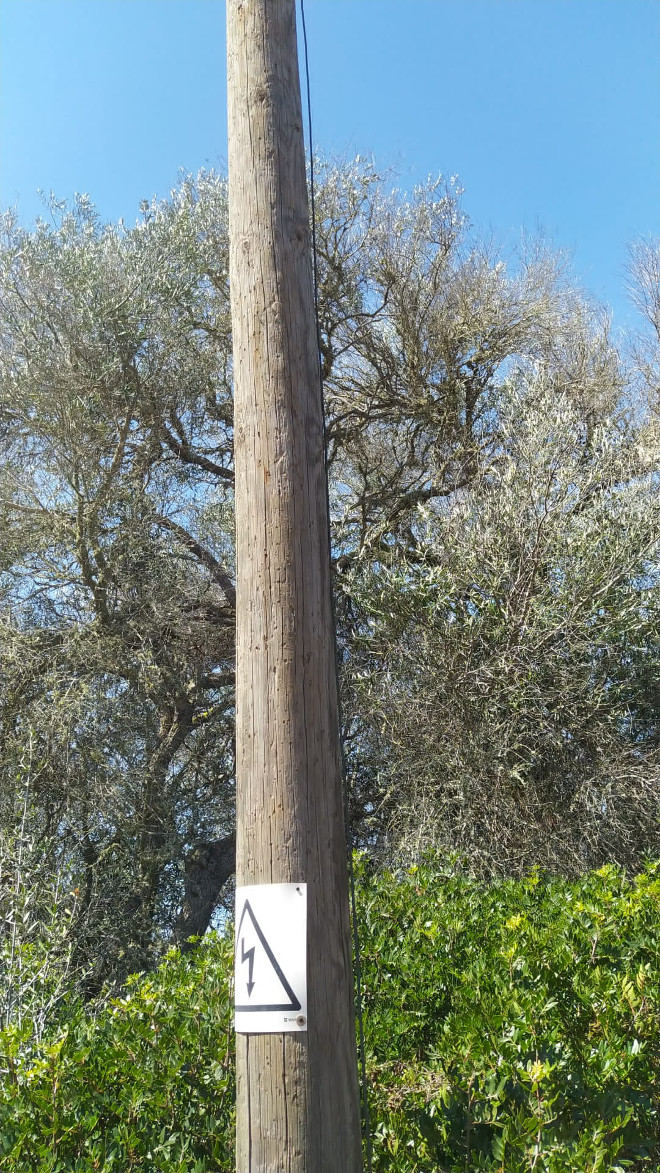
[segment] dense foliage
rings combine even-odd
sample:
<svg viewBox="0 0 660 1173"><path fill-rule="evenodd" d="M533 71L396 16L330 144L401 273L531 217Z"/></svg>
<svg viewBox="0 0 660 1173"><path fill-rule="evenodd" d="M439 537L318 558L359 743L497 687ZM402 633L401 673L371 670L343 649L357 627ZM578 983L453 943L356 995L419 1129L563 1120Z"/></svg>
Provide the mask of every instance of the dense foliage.
<svg viewBox="0 0 660 1173"><path fill-rule="evenodd" d="M660 935L660 871L653 865L631 881L609 866L574 882L532 876L487 886L421 866L398 878L374 876L363 887L365 994L377 1169L409 1173L487 1170L509 1173L606 1173L628 1167L658 1169L660 1112Z"/></svg>
<svg viewBox="0 0 660 1173"><path fill-rule="evenodd" d="M611 866L573 882L533 875L524 880L483 884L430 864L395 875L374 872L364 863L359 866L358 891L374 1169L396 1173L610 1173L658 1169L660 1101L660 872L654 864L631 880ZM0 1034L0 1167L10 1173L91 1173L96 1170L216 1173L233 1170L232 1037L230 1015L231 947L225 938L210 936L196 953L183 957L173 952L153 975L131 980L120 996L109 998L93 1012L69 993L57 1003L48 1033L38 1042L14 1025Z"/></svg>
<svg viewBox="0 0 660 1173"><path fill-rule="evenodd" d="M131 978L119 996L108 999L94 1015L74 998L61 1000L51 1033L38 1044L27 1044L29 1029L10 1028L0 1035L0 1168L15 1173L74 1173L152 1171L198 1173L232 1169L234 1103L233 1042L229 976L231 960L227 942L211 936L202 949L185 959L173 953L150 978Z"/></svg>
<svg viewBox="0 0 660 1173"><path fill-rule="evenodd" d="M524 875L533 864L570 876L612 862L634 871L660 851L660 544L657 338L660 334L660 252L649 243L634 250L637 300L650 328L641 339L614 339L606 315L572 287L561 262L537 241L504 258L466 222L456 182L432 181L406 196L362 161L318 169L319 316L325 387L333 551L350 821L353 840L386 865L415 862L431 846L457 854L473 875ZM102 225L87 198L52 207L32 230L5 216L0 249L0 1013L5 1023L43 1017L59 990L76 979L86 996L156 964L171 944L205 932L234 868L234 592L232 366L227 254L227 191L223 178L204 173L184 179L168 200L145 205L135 225ZM20 961L27 952L40 956L39 983L25 984Z"/></svg>

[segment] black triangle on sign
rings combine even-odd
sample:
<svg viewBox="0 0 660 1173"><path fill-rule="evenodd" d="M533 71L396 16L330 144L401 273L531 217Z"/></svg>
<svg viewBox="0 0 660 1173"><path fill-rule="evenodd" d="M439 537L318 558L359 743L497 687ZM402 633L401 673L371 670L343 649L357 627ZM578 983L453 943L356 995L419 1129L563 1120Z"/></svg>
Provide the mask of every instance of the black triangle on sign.
<svg viewBox="0 0 660 1173"><path fill-rule="evenodd" d="M301 1005L285 976L272 951L258 923L248 900L246 899L243 907L236 937L236 949L241 937L241 930L247 913L259 940L277 976L290 1000L289 1002L277 1004L257 1004L235 1005L235 1011L241 1012L256 1011L270 1011L301 1010ZM241 959L250 961L248 956L253 950L247 950ZM248 996L251 992L249 979L248 984ZM250 966L249 974L250 980L252 971Z"/></svg>

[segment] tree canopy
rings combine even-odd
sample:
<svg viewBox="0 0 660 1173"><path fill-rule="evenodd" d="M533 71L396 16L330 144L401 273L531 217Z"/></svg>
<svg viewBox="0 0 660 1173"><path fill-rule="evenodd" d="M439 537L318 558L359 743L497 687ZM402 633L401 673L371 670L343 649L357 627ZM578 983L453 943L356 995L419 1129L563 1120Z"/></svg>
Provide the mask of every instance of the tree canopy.
<svg viewBox="0 0 660 1173"><path fill-rule="evenodd" d="M538 242L527 242L516 258L502 258L465 220L456 185L439 180L405 195L360 160L321 168L317 195L320 345L324 377L339 661L351 837L379 858L415 857L434 845L473 872L523 874L532 864L570 873L611 861L634 869L658 850L659 814L658 354L660 253L652 243L633 247L634 294L652 329L636 339L614 339L607 316L571 286L564 263ZM0 902L25 939L35 941L56 904L64 918L67 964L84 973L89 990L151 964L169 941L204 932L233 869L234 583L231 338L229 312L226 183L212 172L183 178L169 200L144 205L135 226L101 224L89 200L50 205L48 217L29 230L5 216L0 257L0 633L2 664L0 727L0 831L3 856ZM22 911L31 891L37 904L26 929Z"/></svg>

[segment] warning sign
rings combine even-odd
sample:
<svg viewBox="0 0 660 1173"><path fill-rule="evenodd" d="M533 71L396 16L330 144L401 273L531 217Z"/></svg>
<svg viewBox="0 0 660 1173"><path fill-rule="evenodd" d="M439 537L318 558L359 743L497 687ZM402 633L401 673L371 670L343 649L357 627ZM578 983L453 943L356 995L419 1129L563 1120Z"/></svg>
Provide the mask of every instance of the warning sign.
<svg viewBox="0 0 660 1173"><path fill-rule="evenodd" d="M235 1027L239 1033L273 1033L307 1030L306 951L306 884L265 884L236 888L235 997Z"/></svg>

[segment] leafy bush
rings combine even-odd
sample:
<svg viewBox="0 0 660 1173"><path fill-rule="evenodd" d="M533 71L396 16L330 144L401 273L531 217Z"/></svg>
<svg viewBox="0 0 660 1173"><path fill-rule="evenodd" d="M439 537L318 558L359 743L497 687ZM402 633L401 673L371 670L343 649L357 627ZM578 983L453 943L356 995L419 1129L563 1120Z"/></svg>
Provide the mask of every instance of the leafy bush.
<svg viewBox="0 0 660 1173"><path fill-rule="evenodd" d="M18 1029L0 1034L0 1168L17 1173L74 1173L147 1171L206 1173L233 1170L233 1123L234 1083L229 981L231 969L231 943L215 936L191 957L183 958L173 951L153 975L130 979L121 997L109 1000L95 1018L73 1006L68 1024L47 1042L26 1052Z"/></svg>
<svg viewBox="0 0 660 1173"><path fill-rule="evenodd" d="M630 881L610 866L575 882L532 876L523 881L483 885L439 872L438 868L413 868L405 877L363 876L362 892L363 973L373 1119L375 1169L398 1173L482 1170L604 1173L629 1167L657 1170L660 1096L660 869L656 864Z"/></svg>
<svg viewBox="0 0 660 1173"><path fill-rule="evenodd" d="M539 877L488 885L452 875L431 864L397 876L373 872L364 861L358 865L365 1014L375 1173L497 1173L609 1173L630 1168L651 1173L660 1169L660 1149L657 1144L660 1097L660 865L651 865L633 880L608 867L575 882ZM223 1173L233 1169L234 1078L231 1021L231 941L211 935L192 957L172 953L153 975L131 979L121 995L90 1013L72 1001L42 1042L17 1024L0 1034L0 1168L8 1173L91 1173L95 1170Z"/></svg>

